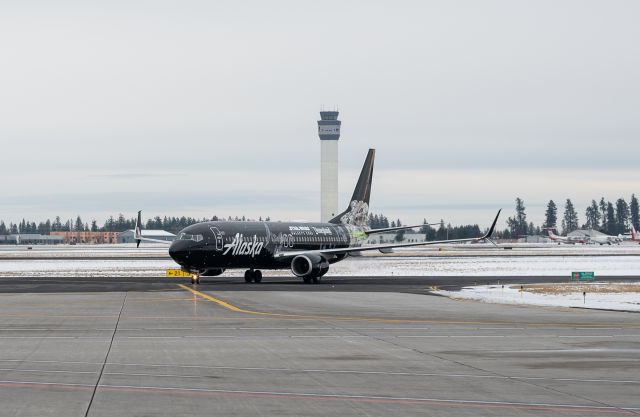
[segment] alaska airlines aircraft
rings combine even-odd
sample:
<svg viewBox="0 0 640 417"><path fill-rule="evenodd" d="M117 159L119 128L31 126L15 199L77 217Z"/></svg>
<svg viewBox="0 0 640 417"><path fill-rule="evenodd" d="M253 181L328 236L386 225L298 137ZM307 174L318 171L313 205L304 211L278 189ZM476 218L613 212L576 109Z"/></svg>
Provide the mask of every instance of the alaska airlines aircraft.
<svg viewBox="0 0 640 417"><path fill-rule="evenodd" d="M346 210L326 223L233 221L215 221L198 223L184 228L173 242L169 242L145 238L141 234L141 212L138 212L135 235L138 247L141 241L151 241L161 243L170 243L169 254L185 271L192 274L192 284L200 283L200 276L218 276L228 269L246 269L244 276L246 282L262 282L261 269L289 269L305 283L317 283L327 272L331 264L341 261L350 255L369 250L387 251L391 248L489 240L495 228L500 209L487 233L483 236L475 238L410 243L381 244L362 247L362 242L371 234L418 227L422 225L369 229L367 223L375 150L370 148L349 205Z"/></svg>

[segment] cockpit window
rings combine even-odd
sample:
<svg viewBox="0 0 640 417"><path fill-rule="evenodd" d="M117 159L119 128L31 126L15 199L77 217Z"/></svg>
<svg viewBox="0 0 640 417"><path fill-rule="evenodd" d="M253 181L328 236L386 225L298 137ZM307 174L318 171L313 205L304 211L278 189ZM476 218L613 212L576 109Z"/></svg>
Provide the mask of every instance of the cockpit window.
<svg viewBox="0 0 640 417"><path fill-rule="evenodd" d="M187 233L181 233L178 238L180 240L191 240L197 242L199 242L203 240L203 235L199 234L196 235Z"/></svg>

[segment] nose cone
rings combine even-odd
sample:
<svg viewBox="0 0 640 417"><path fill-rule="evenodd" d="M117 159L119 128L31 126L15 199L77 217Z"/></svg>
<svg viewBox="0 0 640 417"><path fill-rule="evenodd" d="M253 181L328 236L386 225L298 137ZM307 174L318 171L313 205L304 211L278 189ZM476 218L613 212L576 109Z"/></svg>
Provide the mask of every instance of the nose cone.
<svg viewBox="0 0 640 417"><path fill-rule="evenodd" d="M188 257L188 249L185 247L184 242L174 241L169 248L169 255L175 262L179 264L183 264L187 261Z"/></svg>

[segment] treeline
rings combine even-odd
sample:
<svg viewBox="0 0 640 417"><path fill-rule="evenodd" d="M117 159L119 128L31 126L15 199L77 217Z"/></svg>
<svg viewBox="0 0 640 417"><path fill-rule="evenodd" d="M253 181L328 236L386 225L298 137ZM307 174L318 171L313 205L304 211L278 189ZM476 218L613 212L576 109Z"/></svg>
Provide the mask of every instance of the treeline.
<svg viewBox="0 0 640 417"><path fill-rule="evenodd" d="M441 220L439 226L435 228L428 224L424 218L423 223L418 232L425 234L425 240L429 241L451 239L460 239L477 237L482 234L478 225L471 225L453 226L450 224L446 224ZM389 222L388 218L382 214L376 214L370 213L368 219L368 226L374 229L394 227L399 227L403 225L400 219ZM414 229L404 229L396 232L395 241L402 241L405 235L415 233Z"/></svg>
<svg viewBox="0 0 640 417"><path fill-rule="evenodd" d="M507 219L508 228L502 232L500 237L509 238L516 238L528 235L540 235L544 229L550 228L558 230L564 235L578 229L593 229L611 235L625 234L629 232L632 224L636 229L640 229L640 209L637 197L633 193L629 203L622 197L613 202L607 201L603 198L598 201L592 200L590 205L585 210L585 221L581 223L577 212L571 200L567 199L564 204L564 211L561 219L558 218L558 207L552 199L548 202L545 213L545 220L542 227L526 222L526 210L523 199L516 198L516 215Z"/></svg>
<svg viewBox="0 0 640 417"><path fill-rule="evenodd" d="M36 222L23 219L20 223L10 223L7 225L4 221L0 221L0 235L36 233L46 235L58 231L94 231L121 232L135 228L135 217L127 218L121 213L117 216L110 216L103 225L98 225L95 219L85 223L79 215L75 220L70 219L63 221L58 215L52 222L49 218L45 221ZM196 223L204 221L233 221L245 221L249 219L244 216L238 217L219 218L215 215L210 218L177 217L159 216L147 220L144 226L147 229L161 229L176 233L183 228ZM260 216L259 221L264 220ZM267 216L266 221L271 220Z"/></svg>

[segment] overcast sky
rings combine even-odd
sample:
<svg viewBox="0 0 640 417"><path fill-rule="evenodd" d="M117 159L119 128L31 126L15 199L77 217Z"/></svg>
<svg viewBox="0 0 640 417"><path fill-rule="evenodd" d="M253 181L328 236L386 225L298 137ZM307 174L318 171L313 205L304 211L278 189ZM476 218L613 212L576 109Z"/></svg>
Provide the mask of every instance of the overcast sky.
<svg viewBox="0 0 640 417"><path fill-rule="evenodd" d="M410 222L426 219L488 225L494 211L503 206L511 216L516 195L524 198L530 220L540 224L549 198L561 206L571 197L584 221L584 207L594 198L614 199L640 192L640 2L634 1L331 1L15 1L0 2L0 123L2 195L0 218L9 221L59 216L103 220L108 213L132 216L140 208L148 215L269 215L275 219L319 219L319 144L316 121L321 107L339 106L343 123L340 144L340 197L345 206L369 146L378 149L371 209Z"/></svg>

